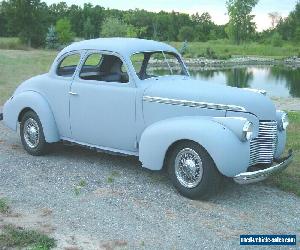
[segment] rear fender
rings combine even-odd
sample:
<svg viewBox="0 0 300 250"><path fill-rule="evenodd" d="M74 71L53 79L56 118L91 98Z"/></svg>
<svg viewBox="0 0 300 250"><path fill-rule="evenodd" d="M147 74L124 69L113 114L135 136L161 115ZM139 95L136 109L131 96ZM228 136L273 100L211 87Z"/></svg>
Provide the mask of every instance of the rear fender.
<svg viewBox="0 0 300 250"><path fill-rule="evenodd" d="M60 140L59 134L53 114L49 105L45 98L40 94L34 91L26 91L18 94L9 99L5 104L3 108L3 119L6 126L16 131L17 129L19 115L26 109L30 109L34 111L38 116L41 122L45 136L45 140L49 143L56 142Z"/></svg>

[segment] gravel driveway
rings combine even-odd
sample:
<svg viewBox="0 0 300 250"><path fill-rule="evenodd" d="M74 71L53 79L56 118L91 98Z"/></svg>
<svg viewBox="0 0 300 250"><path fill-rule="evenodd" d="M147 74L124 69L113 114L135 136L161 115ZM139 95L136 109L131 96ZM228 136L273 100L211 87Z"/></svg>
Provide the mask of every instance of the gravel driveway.
<svg viewBox="0 0 300 250"><path fill-rule="evenodd" d="M239 247L239 235L248 233L257 234L264 233L268 234L287 233L300 234L300 199L293 195L260 184L245 186L240 186L230 182L226 184L221 194L208 202L192 201L180 196L172 186L165 173L161 172L152 172L141 168L141 164L136 158L115 156L94 152L78 147L57 145L52 154L44 157L34 157L26 154L21 145L18 135L7 129L0 122L0 197L7 197L10 201L15 213L10 216L0 218L0 223L14 223L18 225L37 228L50 234L58 240L58 249L207 249L234 249Z"/></svg>

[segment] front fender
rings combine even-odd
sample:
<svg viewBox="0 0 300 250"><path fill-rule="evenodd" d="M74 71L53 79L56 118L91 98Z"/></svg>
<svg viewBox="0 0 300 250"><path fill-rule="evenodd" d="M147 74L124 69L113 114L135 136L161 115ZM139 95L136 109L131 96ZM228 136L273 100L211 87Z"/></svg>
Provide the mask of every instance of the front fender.
<svg viewBox="0 0 300 250"><path fill-rule="evenodd" d="M50 107L48 103L43 96L38 93L34 91L26 91L18 94L9 99L5 104L3 108L3 120L6 126L16 131L17 130L18 118L20 114L24 109L29 108L36 112L41 122L45 136L45 140L49 143L56 142L60 140L59 135L54 117Z"/></svg>
<svg viewBox="0 0 300 250"><path fill-rule="evenodd" d="M211 117L187 117L173 118L157 122L146 128L141 137L139 145L139 160L143 163L143 167L153 170L160 170L163 166L165 156L169 147L176 142L182 140L190 140L198 143L208 151L220 173L228 177L232 177L247 170L249 164L250 150L250 141L242 142L234 132L222 124L218 122Z"/></svg>

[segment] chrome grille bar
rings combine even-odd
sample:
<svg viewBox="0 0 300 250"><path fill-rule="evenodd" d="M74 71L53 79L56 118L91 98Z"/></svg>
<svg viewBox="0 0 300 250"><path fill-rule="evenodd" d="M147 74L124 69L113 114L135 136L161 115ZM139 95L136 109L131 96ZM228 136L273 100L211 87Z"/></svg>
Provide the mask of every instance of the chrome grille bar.
<svg viewBox="0 0 300 250"><path fill-rule="evenodd" d="M258 137L251 140L250 145L250 160L249 165L252 166L258 164L267 164L272 163L274 155L276 149L277 137L277 122L275 121L261 121L260 120Z"/></svg>

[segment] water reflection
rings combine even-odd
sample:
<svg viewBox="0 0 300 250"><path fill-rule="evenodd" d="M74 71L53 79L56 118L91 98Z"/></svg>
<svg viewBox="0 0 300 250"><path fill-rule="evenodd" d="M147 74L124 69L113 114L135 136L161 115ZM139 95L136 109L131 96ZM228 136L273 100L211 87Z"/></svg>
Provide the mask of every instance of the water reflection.
<svg viewBox="0 0 300 250"><path fill-rule="evenodd" d="M235 87L246 88L250 87L251 86L249 84L251 80L253 80L253 72L248 70L247 68L241 69L239 69L235 68L235 69L226 70L225 73L227 81L226 80L227 85Z"/></svg>
<svg viewBox="0 0 300 250"><path fill-rule="evenodd" d="M289 90L291 96L294 97L300 97L300 70L298 69L289 68L285 67L276 67L278 66L270 68L270 77L276 81L279 82L285 82L287 87Z"/></svg>
<svg viewBox="0 0 300 250"><path fill-rule="evenodd" d="M245 67L226 69L202 70L193 71L189 71L194 78L207 81L208 83L211 82L219 84L226 84L229 86L244 88L250 88L265 89L268 93L269 96L280 97L300 97L300 68L294 69L290 67L278 66L251 66Z"/></svg>

